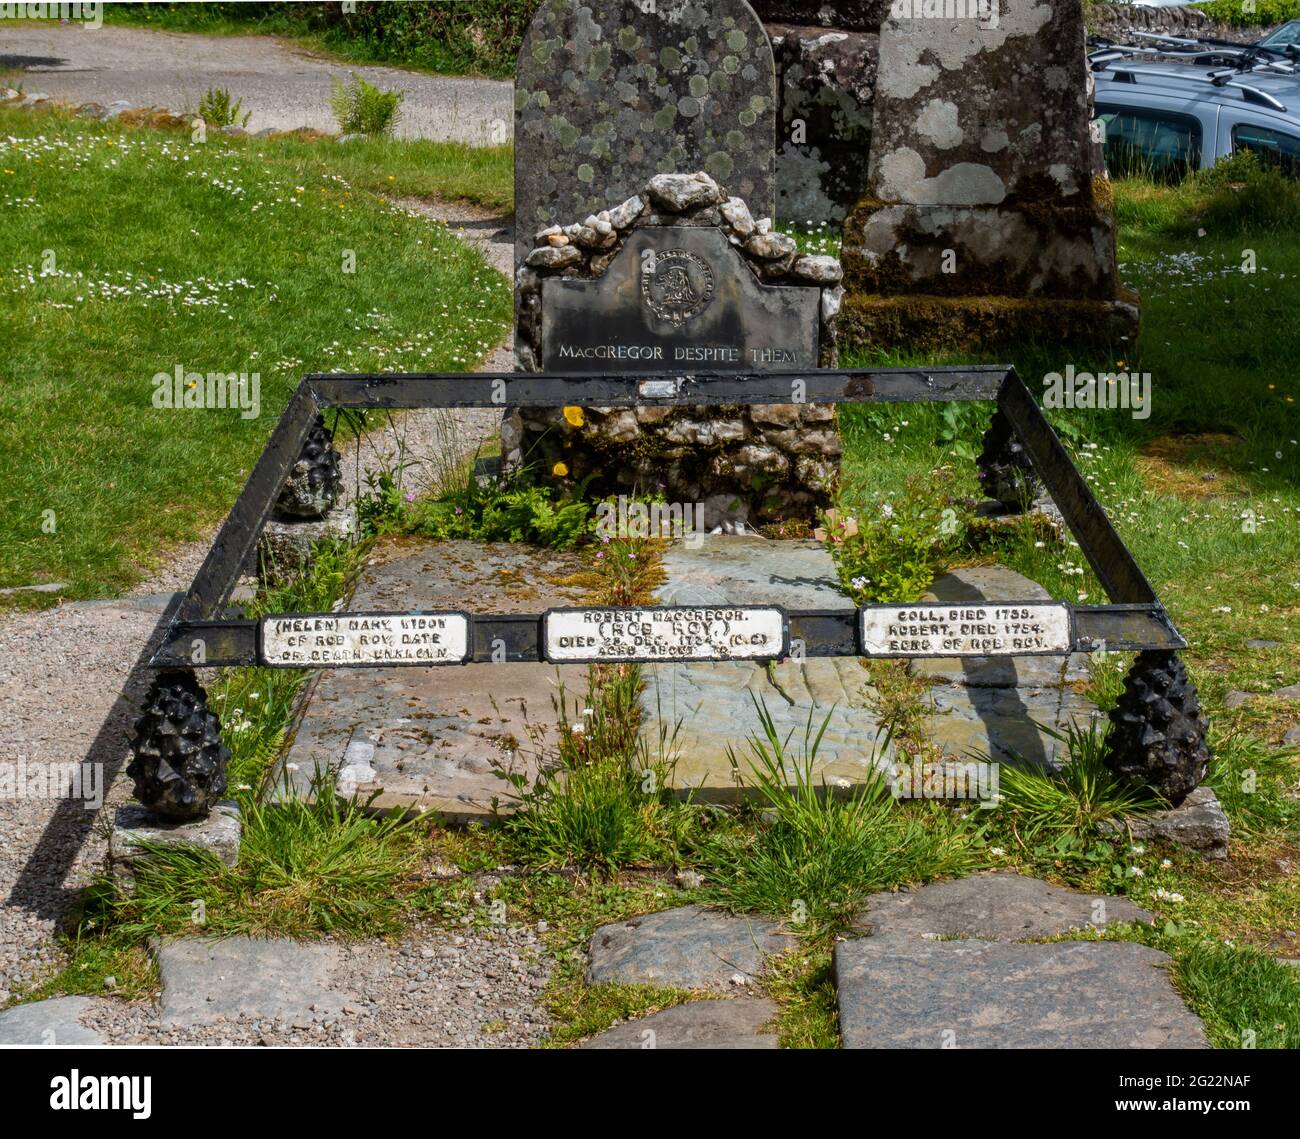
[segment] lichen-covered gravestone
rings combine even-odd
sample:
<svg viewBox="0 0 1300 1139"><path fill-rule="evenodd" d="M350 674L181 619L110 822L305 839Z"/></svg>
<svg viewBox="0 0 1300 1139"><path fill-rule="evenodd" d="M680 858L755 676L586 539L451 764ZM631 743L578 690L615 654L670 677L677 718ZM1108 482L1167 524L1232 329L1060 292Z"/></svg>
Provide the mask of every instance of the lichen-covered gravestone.
<svg viewBox="0 0 1300 1139"><path fill-rule="evenodd" d="M1094 168L1081 0L1002 0L965 6L969 14L935 19L924 0L900 0L882 26L867 195L845 222L843 253L847 289L841 331L856 342L963 350L1024 338L1118 341L1137 334L1136 297L1120 295L1107 182Z"/></svg>
<svg viewBox="0 0 1300 1139"><path fill-rule="evenodd" d="M568 0L544 0L524 38L516 74L516 269L533 248L533 234L557 222L571 222L631 198L654 174L703 169L746 201L757 216L771 216L774 202L775 77L771 45L761 24L745 0L616 0L598 5Z"/></svg>

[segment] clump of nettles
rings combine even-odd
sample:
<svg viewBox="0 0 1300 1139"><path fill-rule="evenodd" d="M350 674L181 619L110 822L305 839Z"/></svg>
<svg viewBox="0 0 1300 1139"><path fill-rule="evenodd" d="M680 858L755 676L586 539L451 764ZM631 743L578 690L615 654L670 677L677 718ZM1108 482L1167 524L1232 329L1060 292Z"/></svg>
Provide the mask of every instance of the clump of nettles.
<svg viewBox="0 0 1300 1139"><path fill-rule="evenodd" d="M245 129L251 117L251 112L242 112L242 97L233 101L230 91L225 88L209 87L200 99L197 112L205 124L211 127L222 128L236 125Z"/></svg>
<svg viewBox="0 0 1300 1139"><path fill-rule="evenodd" d="M371 84L355 73L351 73L347 84L332 76L333 91L330 101L331 109L343 134L361 134L372 137L390 136L401 118L400 104L406 92L400 90L384 91Z"/></svg>

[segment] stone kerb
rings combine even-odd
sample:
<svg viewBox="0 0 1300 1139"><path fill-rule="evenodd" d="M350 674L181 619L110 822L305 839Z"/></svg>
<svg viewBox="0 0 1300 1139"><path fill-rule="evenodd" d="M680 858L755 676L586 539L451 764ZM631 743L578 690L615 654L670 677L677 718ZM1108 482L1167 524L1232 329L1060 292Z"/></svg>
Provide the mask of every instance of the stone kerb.
<svg viewBox="0 0 1300 1139"><path fill-rule="evenodd" d="M830 503L838 476L841 448L834 407L806 404L749 407L641 407L634 409L524 409L508 416L503 427L503 454L506 468L529 465L544 479L556 472L577 482L590 478L595 493L667 493L670 499L705 503L709 526L723 521L761 522L812 518ZM545 359L544 291L548 280L600 280L636 231L654 227L688 227L717 230L736 255L720 271L751 275L759 285L816 289L817 365L832 368L836 361L836 320L842 296L840 263L833 257L800 254L793 239L773 230L771 218L755 219L745 201L728 194L709 174L701 172L656 175L640 192L619 205L570 224L542 229L516 278L516 359L520 370L539 371ZM638 361L611 362L610 372L642 371ZM678 365L676 371L718 370L717 364ZM781 367L780 363L748 366L743 357L726 367ZM664 362L644 370L665 371Z"/></svg>

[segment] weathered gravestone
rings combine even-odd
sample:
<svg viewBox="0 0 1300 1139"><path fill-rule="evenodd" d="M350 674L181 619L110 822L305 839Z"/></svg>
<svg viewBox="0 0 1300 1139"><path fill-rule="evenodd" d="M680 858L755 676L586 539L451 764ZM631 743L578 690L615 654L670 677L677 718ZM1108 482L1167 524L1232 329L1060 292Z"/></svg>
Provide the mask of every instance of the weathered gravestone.
<svg viewBox="0 0 1300 1139"><path fill-rule="evenodd" d="M544 0L522 43L516 75L516 268L532 249L532 234L558 221L568 222L616 205L633 195L656 173L701 169L726 184L763 216L771 215L774 199L775 79L771 46L761 24L745 0L616 0L596 6L572 0Z"/></svg>
<svg viewBox="0 0 1300 1139"><path fill-rule="evenodd" d="M1094 171L1082 6L1078 0L1050 5L1042 0L973 0L952 6L920 0L899 0L882 26L867 193L845 223L843 252L847 294L841 327L855 342L957 350L1025 338L1116 341L1137 335L1136 297L1120 295L1107 183Z"/></svg>

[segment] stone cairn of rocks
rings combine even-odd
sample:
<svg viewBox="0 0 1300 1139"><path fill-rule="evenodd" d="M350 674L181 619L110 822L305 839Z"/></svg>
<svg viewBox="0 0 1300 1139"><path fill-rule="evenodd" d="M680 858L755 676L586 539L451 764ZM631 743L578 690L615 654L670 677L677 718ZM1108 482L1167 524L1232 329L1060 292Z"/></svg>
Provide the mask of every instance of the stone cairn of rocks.
<svg viewBox="0 0 1300 1139"><path fill-rule="evenodd" d="M580 411L534 408L510 413L503 426L503 452L506 468L530 467L540 479L560 477L588 484L589 494L665 494L670 501L703 502L708 527L811 519L830 504L839 473L841 443L833 405L793 404L760 406L644 406L633 409L587 408ZM640 194L574 224L549 227L538 233L516 281L516 360L522 371L538 371L542 353L542 290L548 277L597 278L606 271L631 233L640 226L712 226L720 228L740 256L737 260L764 284L820 287L820 365L835 366L836 320L842 296L842 270L836 257L799 254L794 239L773 230L770 218L754 219L745 201L727 194L707 172L655 175Z"/></svg>

